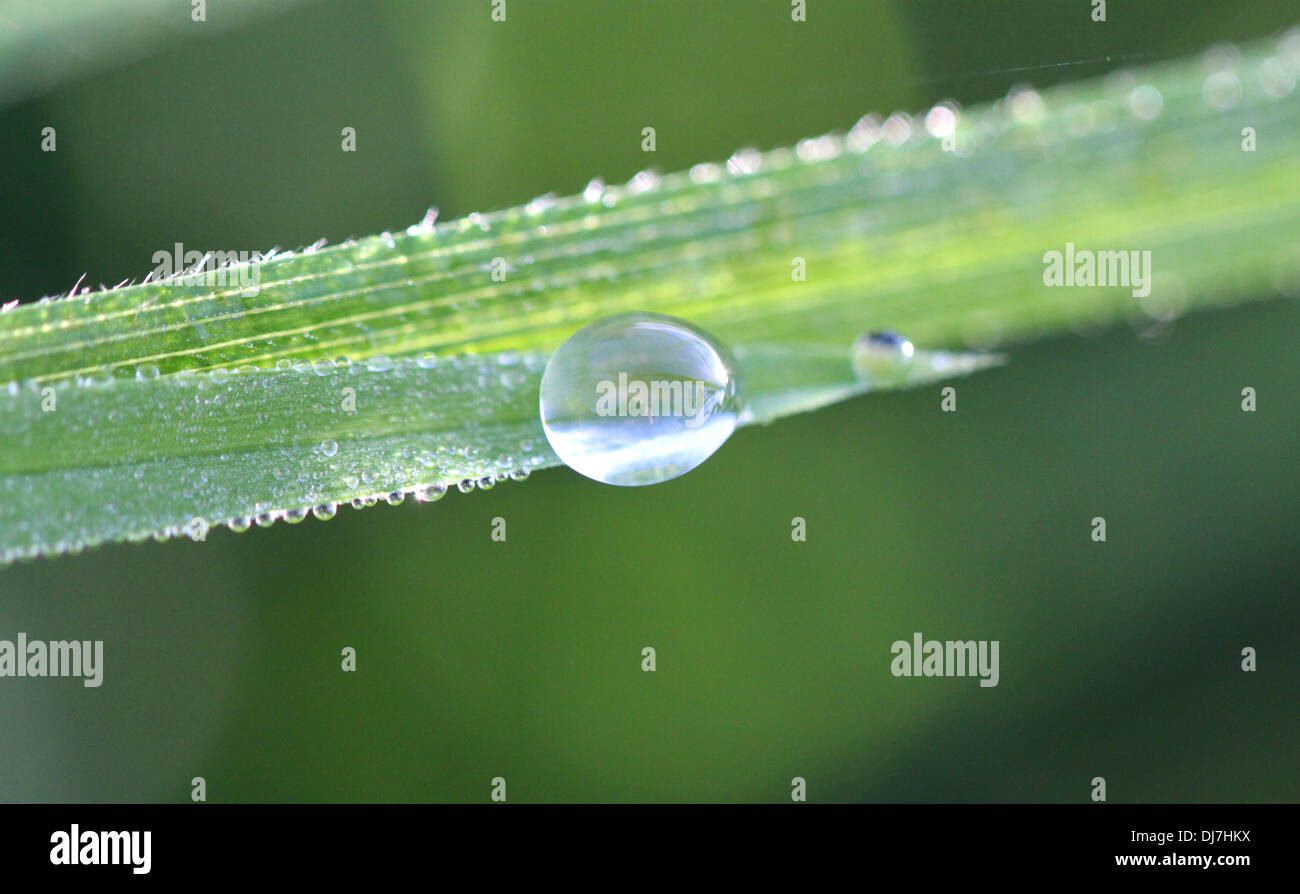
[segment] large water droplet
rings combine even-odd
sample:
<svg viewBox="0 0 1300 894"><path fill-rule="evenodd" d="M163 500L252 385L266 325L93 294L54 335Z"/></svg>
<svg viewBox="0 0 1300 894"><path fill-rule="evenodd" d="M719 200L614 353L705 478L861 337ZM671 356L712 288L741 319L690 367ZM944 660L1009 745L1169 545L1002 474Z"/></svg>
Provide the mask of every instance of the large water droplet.
<svg viewBox="0 0 1300 894"><path fill-rule="evenodd" d="M541 422L552 448L562 461L579 473L603 483L625 486L654 484L680 476L706 461L734 431L743 395L737 366L727 350L708 334L686 322L660 314L634 313L605 318L581 329L560 346L548 362L540 386Z"/></svg>
<svg viewBox="0 0 1300 894"><path fill-rule="evenodd" d="M424 485L417 487L414 492L415 499L422 502L431 502L439 500L446 494L447 486L445 483L438 482L432 484Z"/></svg>

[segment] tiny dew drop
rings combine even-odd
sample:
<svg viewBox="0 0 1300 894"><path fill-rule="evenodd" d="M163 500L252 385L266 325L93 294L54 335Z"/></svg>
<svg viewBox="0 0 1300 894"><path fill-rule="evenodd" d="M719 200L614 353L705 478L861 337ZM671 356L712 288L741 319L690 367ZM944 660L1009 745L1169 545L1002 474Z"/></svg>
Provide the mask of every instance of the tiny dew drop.
<svg viewBox="0 0 1300 894"><path fill-rule="evenodd" d="M405 497L405 493L401 491L395 491L387 494L384 499L390 505L396 506L404 502Z"/></svg>
<svg viewBox="0 0 1300 894"><path fill-rule="evenodd" d="M738 368L727 350L713 337L685 321L654 313L629 313L602 319L581 329L560 346L548 362L540 386L541 422L552 449L571 469L600 482L623 486L652 485L675 478L699 466L723 444L735 429L741 405L742 391Z"/></svg>
<svg viewBox="0 0 1300 894"><path fill-rule="evenodd" d="M324 503L315 506L312 510L314 517L320 520L324 521L334 518L337 512L337 504L333 503Z"/></svg>
<svg viewBox="0 0 1300 894"><path fill-rule="evenodd" d="M232 531L236 533L242 533L250 529L252 523L250 518L246 517L231 518L227 523L227 527Z"/></svg>
<svg viewBox="0 0 1300 894"><path fill-rule="evenodd" d="M297 524L305 519L309 511L305 508L296 508L294 509L286 510L283 516L285 521L290 524Z"/></svg>
<svg viewBox="0 0 1300 894"><path fill-rule="evenodd" d="M328 458L335 456L338 451L338 447L337 442L331 439L329 439L322 442L321 447L321 451L324 456Z"/></svg>
<svg viewBox="0 0 1300 894"><path fill-rule="evenodd" d="M894 332L886 331L874 331L860 335L853 345L852 359L855 372L860 380L880 383L905 379L914 356L914 346L908 339Z"/></svg>

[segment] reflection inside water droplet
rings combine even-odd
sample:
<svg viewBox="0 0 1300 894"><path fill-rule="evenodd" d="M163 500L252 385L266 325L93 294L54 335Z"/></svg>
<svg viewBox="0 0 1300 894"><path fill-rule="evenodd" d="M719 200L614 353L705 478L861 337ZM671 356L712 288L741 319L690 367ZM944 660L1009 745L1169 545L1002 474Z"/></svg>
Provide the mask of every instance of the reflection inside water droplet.
<svg viewBox="0 0 1300 894"><path fill-rule="evenodd" d="M545 368L540 389L541 421L550 444L560 459L580 474L604 483L625 486L654 484L680 476L705 462L734 431L741 403L741 388L737 366L726 349L708 334L686 322L659 314L633 312L604 319L582 328L557 349Z"/></svg>

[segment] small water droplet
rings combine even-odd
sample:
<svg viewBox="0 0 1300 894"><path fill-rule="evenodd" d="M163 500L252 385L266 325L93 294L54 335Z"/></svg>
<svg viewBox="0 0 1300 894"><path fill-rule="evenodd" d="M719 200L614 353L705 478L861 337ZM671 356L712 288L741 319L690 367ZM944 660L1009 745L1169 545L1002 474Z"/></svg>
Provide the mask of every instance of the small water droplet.
<svg viewBox="0 0 1300 894"><path fill-rule="evenodd" d="M469 493L475 488L475 480L467 478L459 481L457 484L458 489L463 493Z"/></svg>
<svg viewBox="0 0 1300 894"><path fill-rule="evenodd" d="M236 533L241 533L247 531L251 526L251 519L247 517L240 517L232 519L227 522L227 527L232 531Z"/></svg>
<svg viewBox="0 0 1300 894"><path fill-rule="evenodd" d="M331 439L327 439L321 443L320 447L323 455L328 458L332 458L337 454L338 450L337 442Z"/></svg>
<svg viewBox="0 0 1300 894"><path fill-rule="evenodd" d="M701 163L693 166L689 171L689 176L692 183L701 184L717 182L721 179L723 170L722 166L715 163Z"/></svg>
<svg viewBox="0 0 1300 894"><path fill-rule="evenodd" d="M262 513L255 517L256 524L261 527L269 527L274 523L277 517L275 513Z"/></svg>
<svg viewBox="0 0 1300 894"><path fill-rule="evenodd" d="M290 524L297 524L305 519L309 510L305 508L296 508L285 511L284 516L284 520Z"/></svg>
<svg viewBox="0 0 1300 894"><path fill-rule="evenodd" d="M724 347L708 334L682 320L653 313L632 313L606 318L581 329L557 349L547 365L540 387L541 422L552 448L563 462L583 475L605 483L627 486L654 484L680 476L706 461L734 431L741 403L741 388L737 366Z"/></svg>
<svg viewBox="0 0 1300 894"><path fill-rule="evenodd" d="M812 163L829 160L838 156L842 150L844 140L837 135L828 134L817 137L807 138L799 141L795 147L795 153L798 159L806 163Z"/></svg>
<svg viewBox="0 0 1300 894"><path fill-rule="evenodd" d="M885 382L897 380L905 375L914 355L914 346L909 340L895 332L887 331L874 331L859 336L853 347L852 363L860 379L876 382Z"/></svg>
<svg viewBox="0 0 1300 894"><path fill-rule="evenodd" d="M1130 103L1133 113L1138 117L1144 120L1152 120L1158 116L1163 106L1163 98L1160 92L1153 85L1140 85L1133 90L1130 96Z"/></svg>
<svg viewBox="0 0 1300 894"><path fill-rule="evenodd" d="M1202 53L1202 64L1207 72L1235 71L1240 66L1241 58L1241 53L1238 47L1230 43L1223 42L1212 45Z"/></svg>
<svg viewBox="0 0 1300 894"><path fill-rule="evenodd" d="M934 137L942 139L950 136L955 132L957 123L957 110L955 104L948 102L941 102L931 108L924 118L925 129Z"/></svg>
<svg viewBox="0 0 1300 894"><path fill-rule="evenodd" d="M881 125L880 119L873 113L860 118L851 129L846 138L846 143L851 151L864 152L872 146L882 138Z"/></svg>
<svg viewBox="0 0 1300 894"><path fill-rule="evenodd" d="M331 502L317 505L312 509L312 513L315 518L324 521L331 519L337 514L337 504Z"/></svg>
<svg viewBox="0 0 1300 894"><path fill-rule="evenodd" d="M902 112L895 112L888 117L882 126L882 133L886 142L893 146L899 146L905 143L912 136L914 129L910 116Z"/></svg>
<svg viewBox="0 0 1300 894"><path fill-rule="evenodd" d="M1294 89L1297 76L1295 69L1288 61L1277 57L1267 59L1260 65L1258 74L1260 83L1265 93L1276 98L1284 97Z"/></svg>
<svg viewBox="0 0 1300 894"><path fill-rule="evenodd" d="M745 148L736 151L727 159L726 166L729 173L740 176L753 174L759 171L762 165L762 154L755 148Z"/></svg>
<svg viewBox="0 0 1300 894"><path fill-rule="evenodd" d="M399 505L404 502L405 494L400 491L395 491L387 494L384 498L387 503L394 506Z"/></svg>
<svg viewBox="0 0 1300 894"><path fill-rule="evenodd" d="M1236 73L1232 71L1218 71L1209 75L1203 83L1203 97L1207 105L1216 110L1220 111L1229 109L1236 105L1242 94L1242 88Z"/></svg>
<svg viewBox="0 0 1300 894"><path fill-rule="evenodd" d="M136 379L140 381L150 381L158 378L160 374L159 366L152 364L141 364L136 368L135 375Z"/></svg>
<svg viewBox="0 0 1300 894"><path fill-rule="evenodd" d="M1022 84L1018 84L1012 87L1007 96L1007 104L1011 117L1016 123L1024 125L1036 125L1042 121L1045 113L1045 104L1040 94L1032 88Z"/></svg>
<svg viewBox="0 0 1300 894"><path fill-rule="evenodd" d="M661 182L660 174L652 170L643 170L628 181L627 190L630 195L638 195L655 189Z"/></svg>

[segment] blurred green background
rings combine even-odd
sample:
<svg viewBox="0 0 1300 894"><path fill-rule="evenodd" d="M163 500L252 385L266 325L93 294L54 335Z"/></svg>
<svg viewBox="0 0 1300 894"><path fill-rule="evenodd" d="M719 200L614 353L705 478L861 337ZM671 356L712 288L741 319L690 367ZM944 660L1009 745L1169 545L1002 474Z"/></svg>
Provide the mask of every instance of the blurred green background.
<svg viewBox="0 0 1300 894"><path fill-rule="evenodd" d="M1296 350L1300 313L1294 300L1277 299L1184 319L1153 340L1123 328L1013 348L1010 366L957 383L958 413L940 413L938 389L872 396L738 435L688 477L645 489L605 488L562 468L441 503L342 511L336 520L99 551L0 570L0 638L104 639L105 685L89 690L74 680L0 679L0 800L188 801L192 776L206 777L209 801L488 801L492 777L506 777L510 801L788 801L792 776L806 777L809 801L1087 801L1096 775L1112 801L1296 801L1300 711ZM0 301L66 291L83 272L91 284L141 276L171 244L252 251L406 227L434 204L445 219L580 189L592 175L620 181L649 165L667 171L848 126L863 113L992 100L1020 81L1040 86L1197 50L1214 41L1260 38L1300 21L1300 4L1109 3L1107 23L1092 23L1088 2L808 2L807 22L792 24L787 0L508 0L506 23L492 23L490 0L321 1L231 27L174 33L0 110ZM917 631L937 639L999 639L1002 682L891 677L890 644ZM341 127L357 128L357 153L339 151ZM641 127L656 126L658 152L641 152ZM1107 518L1109 542L1092 543L1089 521ZM58 152L39 151L43 126L57 128ZM1240 412L1240 389L1258 391L1259 412ZM808 542L791 542L791 517L807 518ZM357 673L340 671L342 647L358 650ZM1241 672L1244 646L1258 650L1259 672ZM657 672L640 671L644 646L657 649ZM161 3L162 15L188 17L190 3ZM489 539L495 516L508 522L506 543Z"/></svg>

